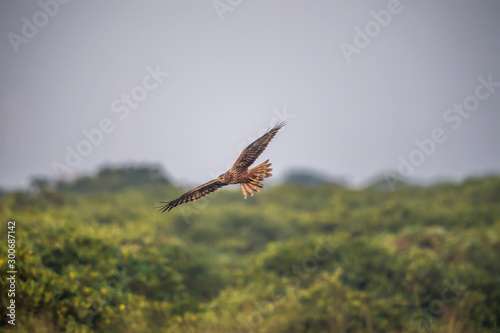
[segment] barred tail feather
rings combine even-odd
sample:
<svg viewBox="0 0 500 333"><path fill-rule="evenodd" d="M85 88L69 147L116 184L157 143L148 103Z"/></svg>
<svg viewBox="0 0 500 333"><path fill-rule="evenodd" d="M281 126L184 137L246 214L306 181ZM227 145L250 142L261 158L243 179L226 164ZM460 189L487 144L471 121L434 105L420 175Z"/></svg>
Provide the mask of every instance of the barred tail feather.
<svg viewBox="0 0 500 333"><path fill-rule="evenodd" d="M244 199L248 198L247 197L247 193L251 195L249 196L253 196L253 192L251 186L250 188L248 183L242 183L240 184Z"/></svg>
<svg viewBox="0 0 500 333"><path fill-rule="evenodd" d="M253 197L254 192L260 192L260 188L264 188L264 185L260 182L264 180L264 179L272 176L271 172L273 169L269 167L272 165L268 160L259 165L247 171L249 172L250 178L248 183L242 183L240 184L244 199L246 199L248 194Z"/></svg>
<svg viewBox="0 0 500 333"><path fill-rule="evenodd" d="M269 161L270 160L266 160L266 161L259 165L249 170L249 173L252 179L256 180L258 182L263 181L264 179L272 176L271 172L273 169L269 167L273 164L272 163L268 163Z"/></svg>

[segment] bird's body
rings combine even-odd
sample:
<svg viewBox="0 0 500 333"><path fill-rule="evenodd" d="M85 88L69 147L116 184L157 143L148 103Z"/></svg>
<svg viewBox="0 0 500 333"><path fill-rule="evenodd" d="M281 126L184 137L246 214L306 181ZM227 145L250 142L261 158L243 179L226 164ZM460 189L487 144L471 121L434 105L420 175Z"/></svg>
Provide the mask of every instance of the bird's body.
<svg viewBox="0 0 500 333"><path fill-rule="evenodd" d="M164 205L159 208L163 212L168 211L177 206L192 201L197 200L213 192L222 187L232 184L240 184L244 199L246 199L249 193L252 197L254 192L260 192L259 188L263 188L262 180L272 176L269 159L254 168L248 169L260 155L277 133L286 123L283 122L276 125L271 129L244 149L232 167L225 173L221 174L218 178L197 187L185 193L176 199L168 202L162 202Z"/></svg>

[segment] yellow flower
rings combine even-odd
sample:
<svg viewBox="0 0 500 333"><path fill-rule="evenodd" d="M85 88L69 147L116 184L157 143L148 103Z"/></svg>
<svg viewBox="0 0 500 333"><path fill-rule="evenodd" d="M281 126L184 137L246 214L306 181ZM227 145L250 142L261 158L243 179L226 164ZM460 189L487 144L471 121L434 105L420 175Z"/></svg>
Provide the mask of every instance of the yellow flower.
<svg viewBox="0 0 500 333"><path fill-rule="evenodd" d="M122 303L119 307L120 310L123 311L125 310L126 306L123 304Z"/></svg>

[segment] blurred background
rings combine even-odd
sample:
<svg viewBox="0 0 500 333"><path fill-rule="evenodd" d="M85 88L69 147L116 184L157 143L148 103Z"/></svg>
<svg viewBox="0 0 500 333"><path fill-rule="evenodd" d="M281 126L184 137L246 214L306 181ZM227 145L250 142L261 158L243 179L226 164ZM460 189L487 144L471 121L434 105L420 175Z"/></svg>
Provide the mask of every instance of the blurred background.
<svg viewBox="0 0 500 333"><path fill-rule="evenodd" d="M289 120L289 125L265 153L273 161L278 179L285 171L295 168L313 170L360 187L385 171L395 171L418 147L414 141L430 138L435 128L442 128L447 139L420 163L419 156L413 156L418 165L407 177L422 181L441 179L461 180L468 176L496 172L500 169L499 84L468 116L445 112L475 93L480 77L500 82L499 4L495 1L416 2L340 1L287 1L166 1L160 2L70 1L66 4L46 0L40 3L28 1L1 3L1 106L0 186L6 188L27 186L31 175L59 176L60 170L69 178L79 173L96 171L104 163L160 163L176 182L194 184L206 181L236 159L242 148L278 120ZM104 118L111 122L111 131L87 145L83 131L93 132ZM158 73L155 80L150 71Z"/></svg>
<svg viewBox="0 0 500 333"><path fill-rule="evenodd" d="M0 2L0 215L5 223L0 230L0 265L7 272L9 231L15 231L15 291L1 273L1 326L29 332L497 332L500 319L500 174L500 38L500 1L255 1L233 0L187 1L94 1L42 0ZM274 170L263 191L244 201L236 185L161 215L154 209L159 201L172 200L189 188L213 179L233 165L241 150L280 121L288 121L257 162L270 158ZM14 317L7 307L13 299L16 305Z"/></svg>

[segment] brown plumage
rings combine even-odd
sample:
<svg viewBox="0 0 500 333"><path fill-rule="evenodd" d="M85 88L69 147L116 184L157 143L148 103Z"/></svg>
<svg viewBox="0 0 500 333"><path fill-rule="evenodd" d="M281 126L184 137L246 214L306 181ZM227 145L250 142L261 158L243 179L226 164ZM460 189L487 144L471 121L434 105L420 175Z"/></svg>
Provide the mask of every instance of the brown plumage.
<svg viewBox="0 0 500 333"><path fill-rule="evenodd" d="M259 188L264 188L264 185L261 183L264 179L272 176L269 159L254 168L248 169L267 147L269 143L275 136L279 129L286 125L286 122L281 122L276 125L259 138L246 147L242 152L232 167L227 172L222 174L217 178L195 188L185 193L176 199L168 202L160 202L164 204L158 209L162 212L169 211L176 206L199 199L211 193L224 186L231 184L240 184L244 199L246 199L248 194L253 197L254 192L260 192Z"/></svg>

